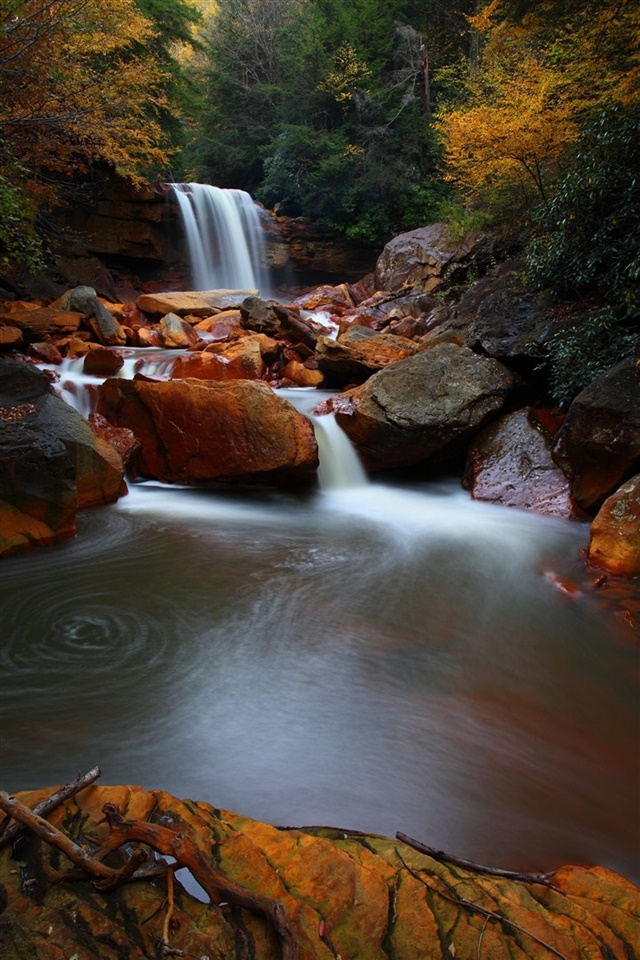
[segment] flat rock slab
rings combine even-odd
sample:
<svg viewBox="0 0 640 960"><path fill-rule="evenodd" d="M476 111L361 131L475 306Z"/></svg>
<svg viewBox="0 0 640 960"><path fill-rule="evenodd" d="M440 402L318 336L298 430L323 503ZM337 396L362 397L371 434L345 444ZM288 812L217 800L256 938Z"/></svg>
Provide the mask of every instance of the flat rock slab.
<svg viewBox="0 0 640 960"><path fill-rule="evenodd" d="M256 289L241 290L218 289L209 291L191 291L144 294L137 298L135 306L146 313L162 316L171 313L181 316L191 315L197 317L207 317L219 311L239 308L246 297L258 295Z"/></svg>
<svg viewBox="0 0 640 960"><path fill-rule="evenodd" d="M150 822L173 832L178 843L189 843L198 870L212 870L248 893L279 902L285 913L299 960L407 960L544 958L629 960L636 955L640 925L640 890L619 875L600 867L563 866L553 876L554 889L474 871L437 860L396 839L328 828L282 829L190 800L181 801L163 792L123 786L91 787L48 816L52 823L88 847L107 838L109 831L102 810L106 803L114 804L127 822ZM78 958L82 960L136 960L161 956L160 942L166 935L172 955L202 958L277 960L284 955L270 921L257 911L231 904L223 894L215 904L194 899L176 879L170 895L166 877L130 882L109 892L101 892L89 881L68 880L53 885L43 878L42 857L63 866L56 854L29 841L16 848L16 860L8 847L0 851L2 906L0 917L0 952L5 960ZM51 791L32 791L16 797L31 808Z"/></svg>

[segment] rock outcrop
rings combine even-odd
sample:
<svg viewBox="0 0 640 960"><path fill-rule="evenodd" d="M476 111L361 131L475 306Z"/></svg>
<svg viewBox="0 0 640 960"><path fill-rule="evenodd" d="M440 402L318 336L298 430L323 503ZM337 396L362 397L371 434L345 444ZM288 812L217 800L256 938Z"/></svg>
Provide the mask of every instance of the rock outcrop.
<svg viewBox="0 0 640 960"><path fill-rule="evenodd" d="M429 460L444 460L458 454L477 431L501 412L516 380L509 370L497 361L476 355L466 348L448 344L443 344L387 366L361 385L334 398L333 405L337 421L353 442L367 468L374 470L420 463Z"/></svg>
<svg viewBox="0 0 640 960"><path fill-rule="evenodd" d="M583 509L593 512L626 479L636 472L640 464L640 363L630 358L620 362L582 391L570 405L566 418L554 442L553 455L556 462L570 479L574 498Z"/></svg>
<svg viewBox="0 0 640 960"><path fill-rule="evenodd" d="M110 835L103 811L118 811L125 822L164 839L162 854L172 851L182 865L189 859L192 874L207 890L213 902L198 901L179 882L162 875L101 891L86 880L46 881L42 862L59 867L59 856L39 844L21 842L13 860L10 847L0 851L0 949L5 960L80 958L84 960L134 960L162 955L234 959L277 960L285 956L302 960L388 960L439 960L443 957L538 960L553 955L568 960L607 956L608 960L629 960L636 955L640 925L640 892L631 882L601 867L565 866L552 873L551 884L518 881L432 857L399 840L333 828L279 828L192 800L181 801L165 793L133 787L91 787L47 816L52 823L90 851ZM29 808L45 798L48 792L34 791L16 795ZM275 922L287 932L286 940L276 937Z"/></svg>
<svg viewBox="0 0 640 960"><path fill-rule="evenodd" d="M474 498L517 508L531 510L547 515L576 519L585 517L572 501L569 481L553 461L551 453L552 438L533 409L527 408L512 413L487 426L473 440L468 450L465 474L465 484Z"/></svg>
<svg viewBox="0 0 640 960"><path fill-rule="evenodd" d="M418 345L409 339L389 333L379 333L365 326L353 325L337 338L322 337L318 338L316 349L316 357L319 369L336 383L362 383L374 373L391 363L412 356L418 349Z"/></svg>
<svg viewBox="0 0 640 960"><path fill-rule="evenodd" d="M109 378L101 388L98 409L111 423L131 429L141 446L136 462L140 473L169 482L186 484L210 481L308 482L314 477L318 463L316 442L311 423L264 383L246 380L224 382L190 379L161 382L137 378L132 381Z"/></svg>
<svg viewBox="0 0 640 960"><path fill-rule="evenodd" d="M433 293L447 285L458 283L465 279L472 264L478 265L489 260L492 252L489 238L478 231L460 240L454 238L448 225L444 223L435 223L397 236L387 243L376 264L375 276L376 288L380 290L395 291L402 289L410 289Z"/></svg>

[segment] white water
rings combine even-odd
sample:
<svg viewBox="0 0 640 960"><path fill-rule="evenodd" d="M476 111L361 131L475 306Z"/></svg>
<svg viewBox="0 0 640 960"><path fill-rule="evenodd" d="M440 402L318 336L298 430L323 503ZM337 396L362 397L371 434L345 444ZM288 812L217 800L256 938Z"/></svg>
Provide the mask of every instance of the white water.
<svg viewBox="0 0 640 960"><path fill-rule="evenodd" d="M266 490L218 492L138 483L115 506L79 515L79 537L61 547L15 558L5 571L2 722L4 786L11 790L61 783L99 762L106 782L142 783L274 823L324 823L394 836L396 829L462 856L515 869L548 869L562 862L602 863L638 880L638 812L637 657L598 608L582 560L586 526L475 502L454 482L397 485L368 483L356 472L318 492L296 495ZM281 391L309 416L324 394L311 390ZM567 598L548 574L576 580L582 589ZM318 418L335 454L335 422ZM81 393L83 374L66 370L67 381ZM124 376L144 354L131 351ZM177 356L157 351L154 364Z"/></svg>
<svg viewBox="0 0 640 960"><path fill-rule="evenodd" d="M173 183L172 187L179 207L190 254L194 289L209 290L221 288L238 289L256 289L268 296L270 284L267 264L265 240L258 206L246 192L233 189L223 189L210 185L195 183Z"/></svg>

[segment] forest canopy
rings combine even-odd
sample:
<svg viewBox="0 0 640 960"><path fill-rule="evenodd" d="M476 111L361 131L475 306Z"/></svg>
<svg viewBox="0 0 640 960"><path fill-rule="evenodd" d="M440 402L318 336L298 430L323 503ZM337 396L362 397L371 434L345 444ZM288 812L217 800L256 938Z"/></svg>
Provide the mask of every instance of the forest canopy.
<svg viewBox="0 0 640 960"><path fill-rule="evenodd" d="M190 179L246 189L271 209L313 219L353 240L378 246L394 234L441 218L456 222L460 230L476 225L506 222L541 232L559 227L556 198L566 194L565 180L580 164L580 145L597 116L633 115L640 98L640 6L633 0L398 0L152 0L3 0L0 24L0 257L36 264L49 210L102 164L131 179ZM633 160L624 174L634 180Z"/></svg>

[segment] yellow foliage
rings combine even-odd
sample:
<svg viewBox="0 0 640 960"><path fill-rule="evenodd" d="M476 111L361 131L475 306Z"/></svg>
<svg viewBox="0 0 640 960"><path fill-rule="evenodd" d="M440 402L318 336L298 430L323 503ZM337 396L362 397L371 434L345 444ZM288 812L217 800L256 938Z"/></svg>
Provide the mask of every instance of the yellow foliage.
<svg viewBox="0 0 640 960"><path fill-rule="evenodd" d="M318 89L328 93L338 102L345 103L351 100L357 87L367 80L372 72L366 63L358 57L350 43L346 42L339 49L335 59L336 70L332 72L318 85Z"/></svg>
<svg viewBox="0 0 640 960"><path fill-rule="evenodd" d="M501 18L501 0L492 0L472 21L473 26L483 32L485 44L481 61L469 70L465 104L442 111L438 124L444 140L447 175L470 201L482 196L500 181L522 189L533 184L544 198L546 185L555 176L569 146L577 139L581 122L592 110L613 100L628 103L638 99L640 84L640 5L622 0L602 0L598 7L575 12L570 20L558 22L550 29L549 4L542 4L518 23Z"/></svg>
<svg viewBox="0 0 640 960"><path fill-rule="evenodd" d="M141 53L141 45L153 35L152 24L140 14L134 0L8 0L10 9L0 16L0 138L6 150L36 175L30 187L37 195L42 174L80 169L96 158L104 159L122 173L135 177L142 167L166 164L167 156L162 146L163 134L158 123L149 114L149 105L162 106L161 71L150 56Z"/></svg>

